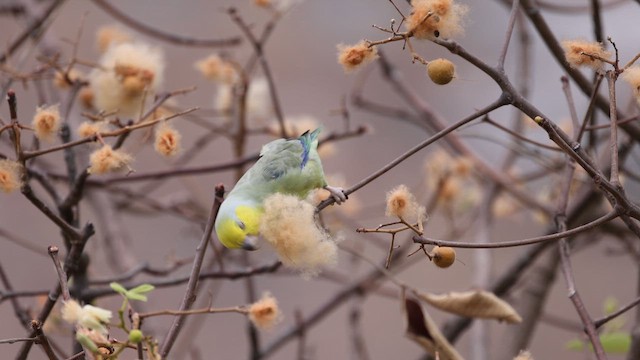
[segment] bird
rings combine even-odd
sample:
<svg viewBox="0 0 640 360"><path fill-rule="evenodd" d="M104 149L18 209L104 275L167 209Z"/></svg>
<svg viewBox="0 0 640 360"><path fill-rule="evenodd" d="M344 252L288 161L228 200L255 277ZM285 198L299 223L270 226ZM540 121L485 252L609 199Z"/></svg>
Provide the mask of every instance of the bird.
<svg viewBox="0 0 640 360"><path fill-rule="evenodd" d="M347 196L342 188L329 186L325 178L321 160L317 151L318 137L322 128L318 128L311 132L307 130L296 139L278 139L265 144L261 149L259 159L239 180L223 201L219 209L214 225L218 239L225 247L233 249L258 250L260 220L263 213L263 203L266 198L275 193L283 193L305 198L312 189L323 188L328 190L336 203L340 204L347 200Z"/></svg>

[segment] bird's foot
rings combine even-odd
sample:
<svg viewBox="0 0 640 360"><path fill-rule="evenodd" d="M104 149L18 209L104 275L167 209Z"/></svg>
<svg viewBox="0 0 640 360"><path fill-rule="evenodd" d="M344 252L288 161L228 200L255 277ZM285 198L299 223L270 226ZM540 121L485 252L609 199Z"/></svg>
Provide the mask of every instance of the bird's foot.
<svg viewBox="0 0 640 360"><path fill-rule="evenodd" d="M330 192L331 195L337 204L341 204L347 200L348 196L344 193L344 189L340 187L335 187L327 185L323 188Z"/></svg>

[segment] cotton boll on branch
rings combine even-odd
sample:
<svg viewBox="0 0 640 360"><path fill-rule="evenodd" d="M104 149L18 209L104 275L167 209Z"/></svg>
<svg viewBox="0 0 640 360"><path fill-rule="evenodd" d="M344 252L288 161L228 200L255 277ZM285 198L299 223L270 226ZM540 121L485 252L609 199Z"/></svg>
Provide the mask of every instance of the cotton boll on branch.
<svg viewBox="0 0 640 360"><path fill-rule="evenodd" d="M171 157L175 155L180 151L181 147L181 134L169 124L163 121L156 129L155 134L154 148L156 152L162 155L167 157Z"/></svg>
<svg viewBox="0 0 640 360"><path fill-rule="evenodd" d="M590 67L595 70L601 70L603 66L603 61L599 59L609 59L611 56L611 52L606 51L601 43L582 40L567 40L562 42L562 46L565 51L565 59L572 67L577 68L581 66L585 66Z"/></svg>
<svg viewBox="0 0 640 360"><path fill-rule="evenodd" d="M203 76L209 80L231 85L237 82L239 76L238 76L237 72L232 63L224 59L215 53L205 58L197 61L194 65L197 70L200 71Z"/></svg>
<svg viewBox="0 0 640 360"><path fill-rule="evenodd" d="M85 121L79 125L76 131L79 137L83 138L85 137L94 136L99 133L103 132L107 130L108 124L104 121L95 121L97 122L89 121Z"/></svg>
<svg viewBox="0 0 640 360"><path fill-rule="evenodd" d="M267 242L273 246L284 265L299 270L306 276L313 276L319 273L321 267L335 264L337 260L337 246L335 240L315 223L314 216L315 208L309 203L295 196L277 193L268 197L264 203L264 213L260 228L260 233Z"/></svg>
<svg viewBox="0 0 640 360"><path fill-rule="evenodd" d="M58 105L54 105L46 107L40 107L37 109L32 122L36 137L40 140L48 141L52 141L59 130L61 126L61 120Z"/></svg>
<svg viewBox="0 0 640 360"><path fill-rule="evenodd" d="M640 66L637 65L626 69L622 74L622 79L629 84L632 88L634 96L640 105Z"/></svg>
<svg viewBox="0 0 640 360"><path fill-rule="evenodd" d="M376 47L369 47L364 40L354 45L348 45L340 44L337 46L338 50L338 62L342 65L345 72L351 72L375 60L378 56Z"/></svg>
<svg viewBox="0 0 640 360"><path fill-rule="evenodd" d="M424 208L418 204L414 196L405 185L400 185L388 192L386 199L386 215L392 217L397 217L407 221L414 221L419 222L425 220L426 212Z"/></svg>
<svg viewBox="0 0 640 360"><path fill-rule="evenodd" d="M269 293L264 293L262 298L249 306L248 311L248 316L251 322L260 330L268 330L282 320L282 314L278 306L277 300Z"/></svg>
<svg viewBox="0 0 640 360"><path fill-rule="evenodd" d="M120 170L126 168L131 171L130 164L134 159L128 154L120 150L115 150L109 145L103 145L101 148L93 152L90 156L90 166L87 171L92 174L98 175Z"/></svg>
<svg viewBox="0 0 640 360"><path fill-rule="evenodd" d="M151 47L145 44L122 43L111 46L101 59L100 63L101 67L93 70L90 75L90 82L94 97L93 104L97 109L107 111L117 111L120 116L137 116L143 108L145 98L152 99L162 79L164 67L163 53L157 48Z"/></svg>
<svg viewBox="0 0 640 360"><path fill-rule="evenodd" d="M12 192L20 188L22 184L21 175L22 167L19 163L5 159L0 159L0 188L3 192L8 193Z"/></svg>
<svg viewBox="0 0 640 360"><path fill-rule="evenodd" d="M407 19L406 26L413 34L417 39L433 39L440 36L445 38L449 38L464 33L462 23L467 12L468 8L464 5L457 4L452 0L411 0L412 11Z"/></svg>

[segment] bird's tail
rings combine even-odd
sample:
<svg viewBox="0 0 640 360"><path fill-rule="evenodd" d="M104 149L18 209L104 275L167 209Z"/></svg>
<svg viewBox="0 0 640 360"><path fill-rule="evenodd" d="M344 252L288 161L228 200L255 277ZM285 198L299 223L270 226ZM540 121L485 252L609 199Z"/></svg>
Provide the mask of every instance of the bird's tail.
<svg viewBox="0 0 640 360"><path fill-rule="evenodd" d="M308 160L309 154L312 149L316 149L318 145L318 140L319 134L323 128L320 127L311 132L306 131L298 138L301 143L303 147L303 152L302 156L301 169L305 166Z"/></svg>

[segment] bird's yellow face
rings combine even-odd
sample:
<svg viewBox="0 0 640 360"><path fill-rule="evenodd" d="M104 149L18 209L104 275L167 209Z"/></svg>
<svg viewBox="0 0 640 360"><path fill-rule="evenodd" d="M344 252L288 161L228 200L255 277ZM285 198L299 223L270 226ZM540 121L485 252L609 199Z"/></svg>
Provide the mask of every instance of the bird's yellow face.
<svg viewBox="0 0 640 360"><path fill-rule="evenodd" d="M221 243L228 248L243 248L247 250L257 250L257 240L262 212L260 208L244 205L239 205L234 208L228 209L221 208L215 226L218 237Z"/></svg>

